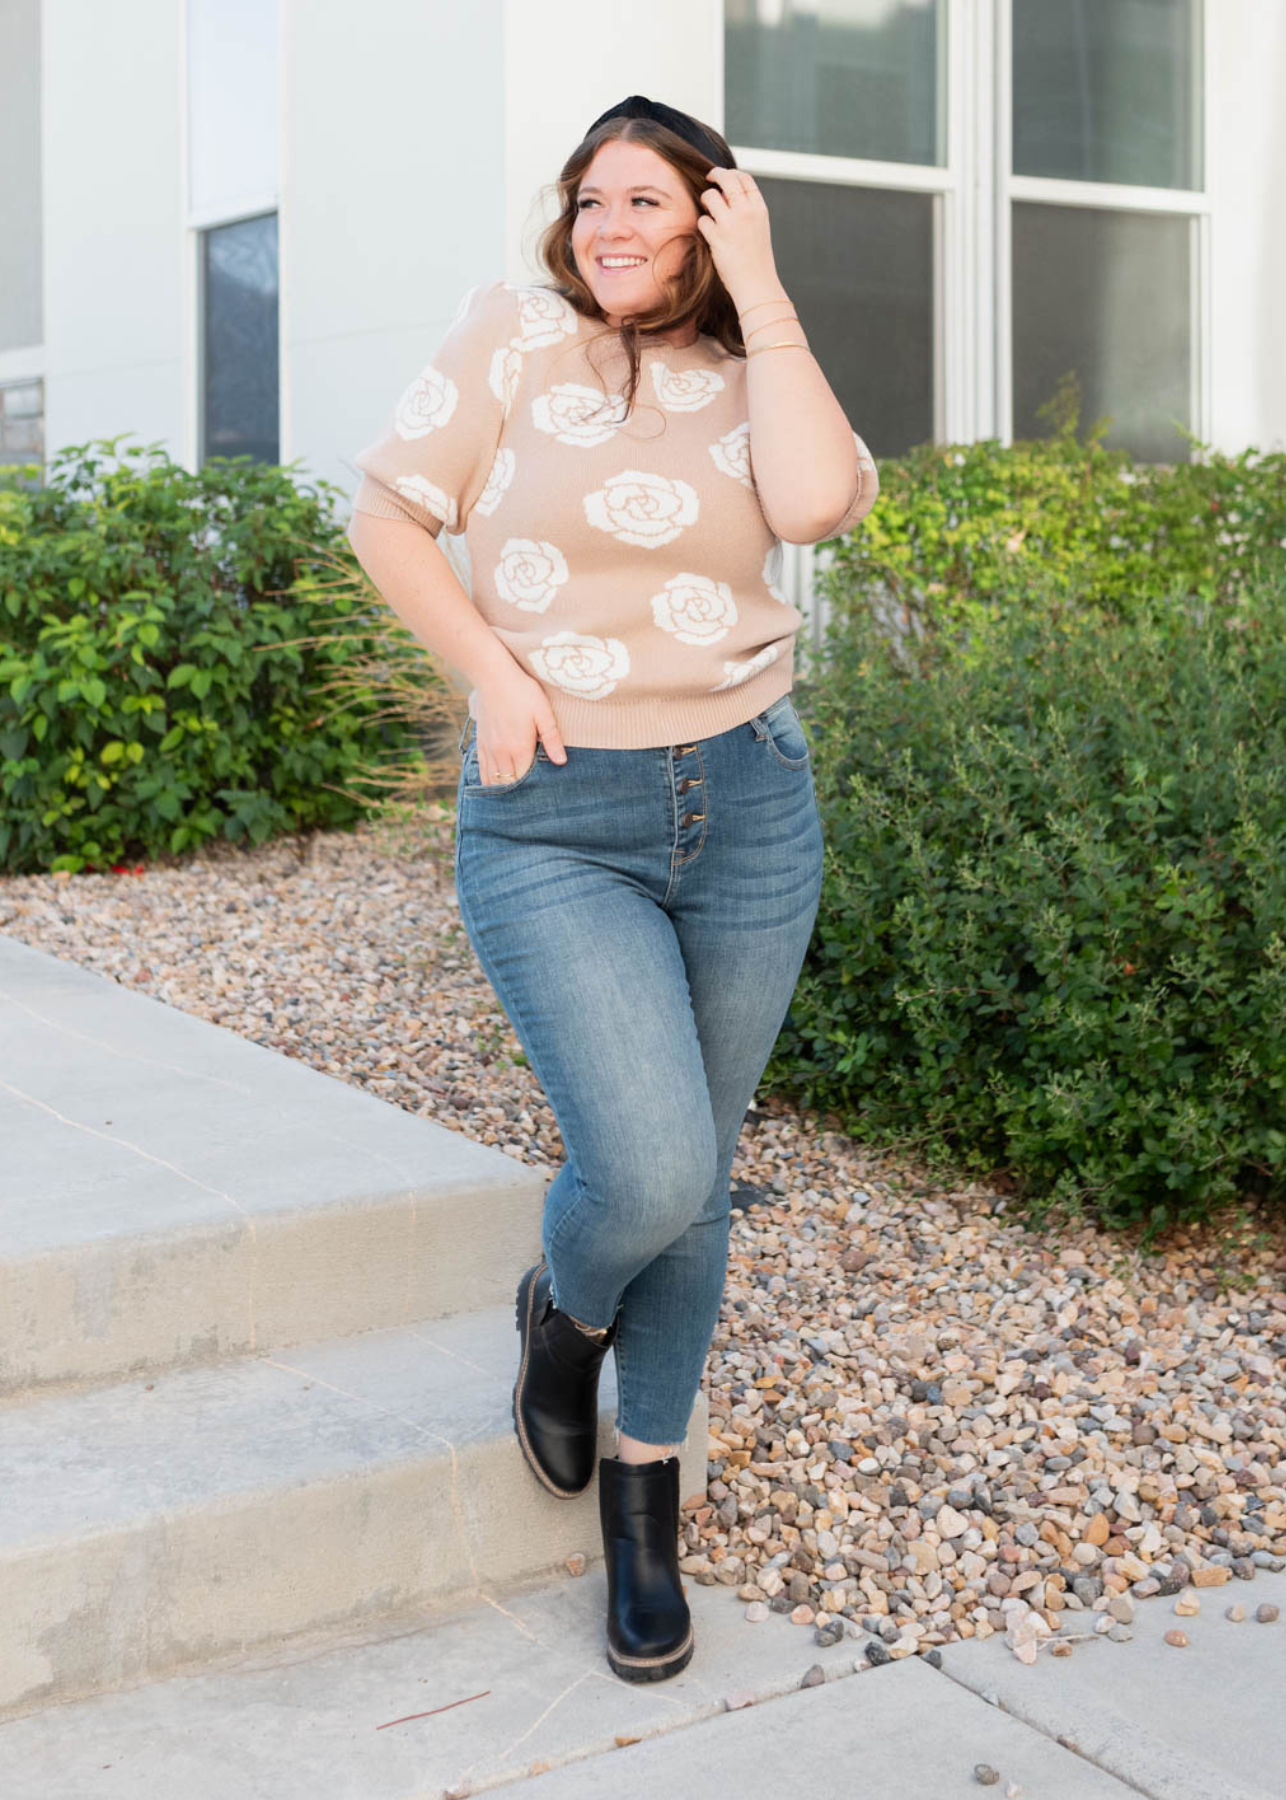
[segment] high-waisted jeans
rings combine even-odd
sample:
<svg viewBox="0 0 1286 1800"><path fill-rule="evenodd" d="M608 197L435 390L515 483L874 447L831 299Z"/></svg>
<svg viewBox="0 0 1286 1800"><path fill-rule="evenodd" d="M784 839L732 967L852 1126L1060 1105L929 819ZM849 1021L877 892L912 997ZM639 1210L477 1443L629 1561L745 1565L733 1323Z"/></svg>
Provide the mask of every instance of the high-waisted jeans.
<svg viewBox="0 0 1286 1800"><path fill-rule="evenodd" d="M808 744L789 694L743 725L685 745L637 749L567 747L567 762L555 764L539 741L532 766L514 781L482 786L472 719L462 733L454 870L463 927L556 1116L567 1157L545 1194L541 1235L555 1306L590 1328L619 1323L614 1345L618 1390L617 1431L651 1444L684 1443L718 1317L727 1267L731 1169L742 1123L785 1018L814 925L821 889L823 845Z"/></svg>

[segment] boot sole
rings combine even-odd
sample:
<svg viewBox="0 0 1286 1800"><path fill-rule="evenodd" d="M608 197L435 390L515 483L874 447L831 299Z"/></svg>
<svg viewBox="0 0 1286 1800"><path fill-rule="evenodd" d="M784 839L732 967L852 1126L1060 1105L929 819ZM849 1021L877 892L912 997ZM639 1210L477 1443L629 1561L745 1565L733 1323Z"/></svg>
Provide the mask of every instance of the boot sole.
<svg viewBox="0 0 1286 1800"><path fill-rule="evenodd" d="M608 1646L606 1653L608 1663L614 1673L621 1679L636 1683L666 1679L681 1672L691 1660L695 1647L693 1631L690 1625L687 1636L677 1651L662 1657L630 1659L620 1657Z"/></svg>
<svg viewBox="0 0 1286 1800"><path fill-rule="evenodd" d="M546 1265L543 1255L531 1272L520 1281L515 1304L515 1322L520 1338L522 1351L519 1372L512 1392L511 1409L515 1431L524 1460L543 1487L556 1497L569 1499L578 1497L588 1491L594 1477L579 1489L566 1489L555 1484L540 1464L528 1441L521 1417L519 1404L528 1362L528 1349L534 1291L537 1280Z"/></svg>

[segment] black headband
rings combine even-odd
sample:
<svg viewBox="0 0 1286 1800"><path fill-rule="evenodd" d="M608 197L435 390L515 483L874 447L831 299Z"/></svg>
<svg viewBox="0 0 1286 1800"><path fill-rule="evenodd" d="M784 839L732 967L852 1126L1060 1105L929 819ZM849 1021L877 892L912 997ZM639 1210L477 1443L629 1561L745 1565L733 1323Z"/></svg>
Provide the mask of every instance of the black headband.
<svg viewBox="0 0 1286 1800"><path fill-rule="evenodd" d="M723 153L711 137L688 115L661 103L654 102L641 95L633 95L602 113L587 130L586 136L600 125L617 117L650 119L664 126L684 139L717 166L722 166Z"/></svg>

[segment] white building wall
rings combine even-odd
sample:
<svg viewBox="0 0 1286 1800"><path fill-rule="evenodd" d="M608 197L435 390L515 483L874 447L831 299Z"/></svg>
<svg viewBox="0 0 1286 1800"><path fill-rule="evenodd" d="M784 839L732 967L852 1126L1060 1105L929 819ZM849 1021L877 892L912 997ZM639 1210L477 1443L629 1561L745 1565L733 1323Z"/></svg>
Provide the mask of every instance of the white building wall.
<svg viewBox="0 0 1286 1800"><path fill-rule="evenodd" d="M40 0L0 0L0 169L6 172L0 183L0 356L29 350L42 336L40 156L40 88L34 76L40 66Z"/></svg>
<svg viewBox="0 0 1286 1800"><path fill-rule="evenodd" d="M280 241L282 324L282 460L302 457L308 471L354 491L360 476L351 456L380 433L397 396L441 340L465 289L512 266L506 241L505 0L366 0L280 0L283 10L283 141Z"/></svg>
<svg viewBox="0 0 1286 1800"><path fill-rule="evenodd" d="M160 439L177 455L184 440L183 206L179 134L181 104L179 10L174 0L134 0L105 6L97 0L45 0L42 18L43 294L47 459L63 446L128 432L144 443Z"/></svg>
<svg viewBox="0 0 1286 1800"><path fill-rule="evenodd" d="M1212 205L1211 242L1212 332L1211 336L1212 440L1219 449L1234 453L1252 445L1266 450L1286 448L1286 126L1286 4L1281 0L1206 0L1211 14L1208 116L1212 124L1207 152Z"/></svg>

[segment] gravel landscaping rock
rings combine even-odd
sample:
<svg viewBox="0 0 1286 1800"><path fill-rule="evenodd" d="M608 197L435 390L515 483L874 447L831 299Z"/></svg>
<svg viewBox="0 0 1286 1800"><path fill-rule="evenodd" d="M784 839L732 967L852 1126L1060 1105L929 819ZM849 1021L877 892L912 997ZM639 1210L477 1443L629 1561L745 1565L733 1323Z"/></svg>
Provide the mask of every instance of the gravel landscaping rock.
<svg viewBox="0 0 1286 1800"><path fill-rule="evenodd" d="M1082 1222L1043 1236L1010 1215L1004 1195L982 1181L946 1185L909 1160L875 1152L837 1129L839 1122L768 1100L748 1112L732 1174L734 1210L723 1308L707 1366L709 1499L685 1513L685 1564L701 1585L753 1586L772 1612L871 1621L864 1657L883 1662L959 1639L1004 1634L1025 1660L1085 1608L1245 1579L1286 1559L1286 1230L1253 1209L1241 1228L1174 1230L1151 1254ZM140 873L0 878L0 931L212 1022L551 1173L564 1159L558 1126L460 926L452 878L453 802L441 802L400 838L378 826L285 839L251 850L224 845Z"/></svg>

